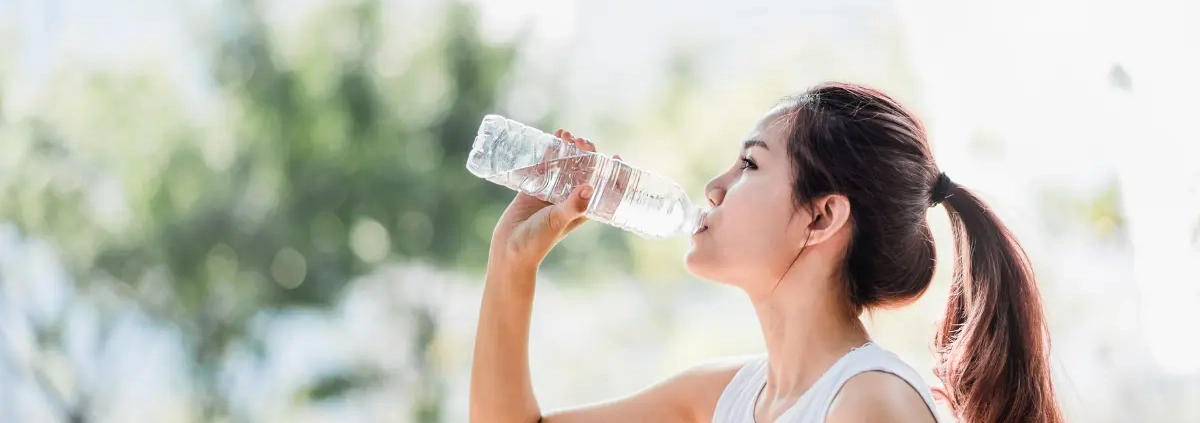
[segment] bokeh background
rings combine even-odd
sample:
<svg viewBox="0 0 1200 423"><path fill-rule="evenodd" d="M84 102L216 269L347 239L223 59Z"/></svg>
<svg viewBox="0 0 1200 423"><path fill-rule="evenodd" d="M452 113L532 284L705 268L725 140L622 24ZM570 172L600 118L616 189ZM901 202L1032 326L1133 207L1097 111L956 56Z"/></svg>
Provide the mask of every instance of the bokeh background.
<svg viewBox="0 0 1200 423"><path fill-rule="evenodd" d="M984 193L1024 243L1036 265L1050 320L1058 394L1071 422L1200 422L1200 140L1195 127L1200 106L1200 2L1186 0L1013 1L823 0L662 1L658 0L0 0L0 423L180 422L466 422L467 382L488 236L511 192L472 177L463 166L474 132L485 113L499 113L549 130L563 126L640 166L674 178L700 199L703 182L733 162L740 137L778 98L823 80L841 80L875 85L901 99L925 118L940 165L957 181ZM680 264L686 240L650 241L591 224L564 242L548 261L539 287L531 346L535 387L544 408L558 408L627 394L703 359L763 351L751 307L737 290L690 278ZM869 319L876 339L931 376L929 345L944 302L949 265L940 267L932 290L910 308L875 312ZM930 210L942 257L951 257L946 213Z"/></svg>

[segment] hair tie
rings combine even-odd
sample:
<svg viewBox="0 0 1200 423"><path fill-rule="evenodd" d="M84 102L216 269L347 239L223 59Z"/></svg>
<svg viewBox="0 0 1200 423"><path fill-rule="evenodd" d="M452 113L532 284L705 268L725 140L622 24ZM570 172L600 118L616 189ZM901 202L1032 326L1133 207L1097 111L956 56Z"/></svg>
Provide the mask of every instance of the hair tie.
<svg viewBox="0 0 1200 423"><path fill-rule="evenodd" d="M937 181L933 188L931 196L931 200L930 207L936 206L944 201L948 196L951 185L951 180L944 172L940 173Z"/></svg>

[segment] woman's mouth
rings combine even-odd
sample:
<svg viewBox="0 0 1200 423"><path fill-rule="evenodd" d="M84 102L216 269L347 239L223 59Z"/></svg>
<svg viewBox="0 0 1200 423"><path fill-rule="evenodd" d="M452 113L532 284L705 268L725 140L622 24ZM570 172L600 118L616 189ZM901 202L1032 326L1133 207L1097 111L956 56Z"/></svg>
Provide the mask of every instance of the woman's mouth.
<svg viewBox="0 0 1200 423"><path fill-rule="evenodd" d="M701 220L699 228L696 231L693 235L698 235L707 231L709 228L707 216L706 216L701 219Z"/></svg>

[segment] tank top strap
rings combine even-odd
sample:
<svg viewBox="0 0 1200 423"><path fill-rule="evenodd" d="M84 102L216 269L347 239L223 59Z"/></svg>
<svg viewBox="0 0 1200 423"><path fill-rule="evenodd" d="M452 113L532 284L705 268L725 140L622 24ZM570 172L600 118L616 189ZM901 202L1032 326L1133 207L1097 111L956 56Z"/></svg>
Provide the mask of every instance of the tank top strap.
<svg viewBox="0 0 1200 423"><path fill-rule="evenodd" d="M897 376L909 384L921 397L932 414L939 423L943 421L939 414L930 388L918 372L893 353L871 342L850 352L835 364L806 394L809 398L807 411L813 418L794 420L799 422L824 421L835 398L842 388L851 378L866 372L884 372Z"/></svg>
<svg viewBox="0 0 1200 423"><path fill-rule="evenodd" d="M765 354L751 357L733 377L720 396L714 411L712 423L753 423L753 410L758 396L766 381L767 358Z"/></svg>
<svg viewBox="0 0 1200 423"><path fill-rule="evenodd" d="M851 378L865 372L877 371L892 374L902 379L918 392L938 423L948 422L939 413L928 385L916 371L897 356L873 343L870 342L847 353L832 365L794 405L779 416L775 423L823 423L836 396L842 388ZM758 397L766 382L767 356L753 356L734 376L719 397L712 419L712 423L754 423L754 408Z"/></svg>

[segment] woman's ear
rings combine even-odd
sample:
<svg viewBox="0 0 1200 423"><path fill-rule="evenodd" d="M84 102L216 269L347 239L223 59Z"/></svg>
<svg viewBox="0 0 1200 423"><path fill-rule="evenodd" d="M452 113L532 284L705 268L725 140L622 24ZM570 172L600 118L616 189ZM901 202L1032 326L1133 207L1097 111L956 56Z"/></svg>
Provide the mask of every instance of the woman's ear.
<svg viewBox="0 0 1200 423"><path fill-rule="evenodd" d="M816 199L811 202L812 219L808 226L809 234L807 238L806 246L816 245L830 238L848 224L850 217L850 204L848 198L840 194L831 194Z"/></svg>

